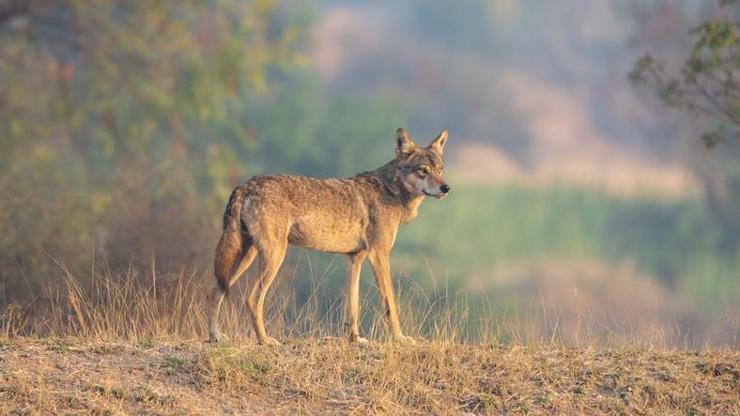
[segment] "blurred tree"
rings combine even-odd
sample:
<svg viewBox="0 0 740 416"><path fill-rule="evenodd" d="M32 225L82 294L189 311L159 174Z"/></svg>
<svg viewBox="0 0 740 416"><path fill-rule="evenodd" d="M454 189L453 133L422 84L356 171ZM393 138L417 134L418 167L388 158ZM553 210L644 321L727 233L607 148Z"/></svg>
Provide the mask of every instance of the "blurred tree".
<svg viewBox="0 0 740 416"><path fill-rule="evenodd" d="M205 237L217 232L215 210L220 210L232 184L245 172L237 155L254 140L242 116L249 98L269 89L272 76L301 62L299 50L304 12L282 9L272 1L204 0L161 2L98 0L0 0L0 194L4 203L0 209L0 281L7 287L21 281L16 270L37 270L47 254L85 264L83 252L97 247L113 264L155 256L160 260L189 259L213 243Z"/></svg>
<svg viewBox="0 0 740 416"><path fill-rule="evenodd" d="M735 0L722 0L720 3L725 12L721 17L704 22L690 31L694 42L689 56L684 63L681 76L671 75L660 62L647 53L636 61L630 78L635 85L648 87L656 92L658 96L666 105L705 115L716 122L716 128L704 134L702 138L707 147L711 147L724 140L740 141L740 71L740 23Z"/></svg>
<svg viewBox="0 0 740 416"><path fill-rule="evenodd" d="M698 172L703 181L709 207L724 230L721 248L729 248L730 252L736 252L740 246L740 172L737 163L740 146L740 14L737 0L720 0L719 16L707 20L688 31L693 42L688 56L683 63L680 75L672 74L661 61L647 54L637 60L629 76L634 85L646 88L656 93L665 105L683 110L708 119L713 127L701 135L706 148L712 148L721 143L726 151L716 157L717 163L712 172Z"/></svg>

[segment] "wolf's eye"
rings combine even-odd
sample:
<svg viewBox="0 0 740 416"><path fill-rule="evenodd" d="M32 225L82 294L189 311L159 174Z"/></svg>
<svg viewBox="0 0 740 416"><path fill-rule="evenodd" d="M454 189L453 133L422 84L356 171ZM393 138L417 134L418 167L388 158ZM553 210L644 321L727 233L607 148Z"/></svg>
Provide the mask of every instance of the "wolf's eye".
<svg viewBox="0 0 740 416"><path fill-rule="evenodd" d="M426 176L424 175L428 174L428 168L424 166L421 166L417 168L417 173L418 173L422 176Z"/></svg>

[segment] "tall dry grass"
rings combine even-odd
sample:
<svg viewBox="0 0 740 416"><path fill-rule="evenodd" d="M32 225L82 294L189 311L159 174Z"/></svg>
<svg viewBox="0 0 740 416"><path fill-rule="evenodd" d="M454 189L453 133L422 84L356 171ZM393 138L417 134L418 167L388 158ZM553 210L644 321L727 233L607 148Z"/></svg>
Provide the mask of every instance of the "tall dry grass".
<svg viewBox="0 0 740 416"><path fill-rule="evenodd" d="M92 268L91 276L80 279L59 264L62 273L57 281L49 281L30 303L10 305L0 312L0 336L5 338L24 337L75 337L101 341L198 340L206 338L205 298L213 279L209 270L193 270L159 274L153 265L148 271L132 268L118 273ZM396 289L404 331L412 337L451 343L590 346L633 346L701 348L709 343L689 339L679 325L645 318L622 321L595 313L592 307L576 301L566 305L555 291L540 293L537 302L513 303L461 290L453 291L446 282L440 282L430 270L433 284L429 288L413 283ZM316 274L310 270L311 287L307 295L298 293L296 274L279 279L268 297L266 315L268 332L279 339L344 337L343 296L328 289L332 284L332 265ZM253 277L249 273L230 293L221 310L220 320L222 331L235 341L244 341L252 337L251 326L244 302L248 285L244 281ZM364 336L377 340L386 340L386 325L375 289L361 293L361 330ZM729 327L736 347L738 336L736 323Z"/></svg>
<svg viewBox="0 0 740 416"><path fill-rule="evenodd" d="M158 274L154 268L146 272L131 268L120 273L102 272L93 274L88 288L76 276L65 270L59 281L48 283L32 302L25 304L10 304L0 315L0 328L4 337L78 337L104 341L120 340L137 341L148 339L173 339L192 340L206 337L206 297L212 278L209 272L193 271ZM317 338L343 336L343 298L329 299L321 292L326 284L328 273L323 272L305 300L298 302L293 278L282 284L277 284L268 297L266 314L268 331L280 338ZM413 335L453 341L466 341L466 337L460 329L461 323L470 315L463 297L458 296L460 302L456 306L442 310L434 299L426 295L420 286L397 293L406 331ZM246 295L245 285L241 288L232 288L221 309L220 320L222 331L233 340L243 340L251 337L251 326L244 302ZM371 338L382 339L386 335L384 318L377 303L365 297L362 302L364 333ZM500 338L501 334L490 333L482 330L475 337L482 339ZM483 328L493 327L484 323Z"/></svg>

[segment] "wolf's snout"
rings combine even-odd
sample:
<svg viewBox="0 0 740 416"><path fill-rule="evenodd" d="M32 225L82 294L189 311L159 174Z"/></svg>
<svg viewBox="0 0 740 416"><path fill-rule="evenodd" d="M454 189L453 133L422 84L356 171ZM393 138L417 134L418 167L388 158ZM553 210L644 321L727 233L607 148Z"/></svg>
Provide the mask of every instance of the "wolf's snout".
<svg viewBox="0 0 740 416"><path fill-rule="evenodd" d="M440 187L440 191L444 194L446 194L450 191L451 187L447 184L442 184Z"/></svg>

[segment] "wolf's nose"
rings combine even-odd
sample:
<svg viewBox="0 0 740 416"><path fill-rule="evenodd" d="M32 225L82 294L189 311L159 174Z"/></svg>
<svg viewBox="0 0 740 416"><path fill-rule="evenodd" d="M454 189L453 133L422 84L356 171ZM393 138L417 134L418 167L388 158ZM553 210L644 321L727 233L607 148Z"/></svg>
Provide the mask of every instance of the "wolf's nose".
<svg viewBox="0 0 740 416"><path fill-rule="evenodd" d="M444 184L440 186L440 191L445 194L449 192L451 188L450 187L449 185L445 184Z"/></svg>

